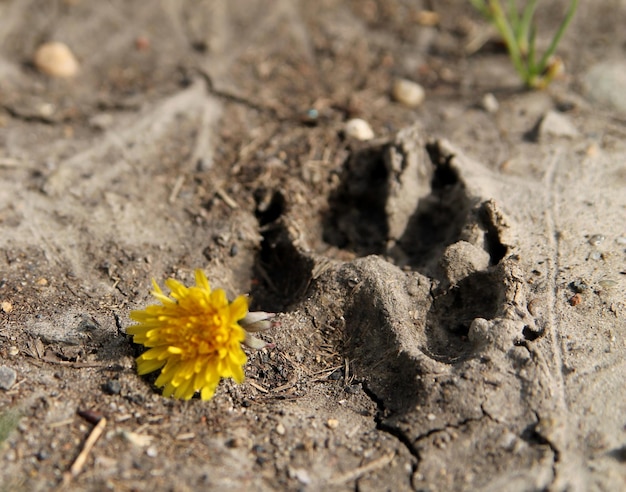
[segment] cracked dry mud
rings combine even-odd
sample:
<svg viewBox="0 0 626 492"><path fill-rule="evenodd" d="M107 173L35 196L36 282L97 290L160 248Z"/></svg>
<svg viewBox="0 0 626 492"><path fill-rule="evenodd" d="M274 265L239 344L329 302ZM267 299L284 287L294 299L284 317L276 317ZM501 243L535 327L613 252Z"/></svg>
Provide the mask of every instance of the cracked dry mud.
<svg viewBox="0 0 626 492"><path fill-rule="evenodd" d="M620 490L626 487L626 435L624 286L625 130L623 115L588 103L579 90L581 77L593 62L611 55L605 36L623 47L625 8L609 1L585 2L560 48L570 76L545 93L522 92L505 56L490 45L468 57L464 49L483 25L464 2L300 2L285 1L52 2L15 0L0 3L0 365L17 373L16 382L0 392L0 490L403 490ZM231 296L249 291L254 309L279 312L277 326L262 336L275 346L249 354L244 385L223 381L213 401L163 399L150 378L137 377L133 359L140 351L125 334L129 310L149 304L150 277L162 284L169 275L189 284L198 266ZM74 50L81 69L75 80L51 80L36 72L28 60L45 39L61 39ZM397 75L422 81L428 95L417 111L390 101L389 88ZM87 409L107 417L105 429L76 477L66 475L94 426L76 414ZM542 134L537 120L556 109L570 120L579 134L562 138ZM379 138L364 144L343 137L343 124L354 115L369 121ZM497 94L501 109L490 115L476 104L487 91ZM418 13L431 7L440 15L438 26L420 25ZM539 27L555 28L557 15L549 10Z"/></svg>

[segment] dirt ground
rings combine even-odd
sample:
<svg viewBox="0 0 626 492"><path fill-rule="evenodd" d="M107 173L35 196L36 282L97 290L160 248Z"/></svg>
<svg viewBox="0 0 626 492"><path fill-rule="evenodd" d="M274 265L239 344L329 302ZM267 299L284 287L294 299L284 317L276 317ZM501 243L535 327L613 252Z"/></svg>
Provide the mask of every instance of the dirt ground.
<svg viewBox="0 0 626 492"><path fill-rule="evenodd" d="M3 0L0 7L0 371L8 381L0 392L0 490L352 490L613 491L626 489L626 334L625 311L626 113L593 102L585 90L584 75L598 62L624 58L626 3L616 0L583 2L559 49L567 72L545 92L524 92L499 40L465 1L375 0L360 1L164 0L159 2ZM172 277L189 284L197 267L231 296L250 292L253 308L279 313L277 326L260 336L274 345L249 354L244 385L224 380L211 402L166 400L153 385L154 378L137 377L134 359L141 351L125 333L130 311L151 304L150 280ZM41 74L32 63L37 46L48 40L66 42L81 65L77 76L61 80ZM396 77L420 82L427 93L417 109L395 102L389 92ZM538 43L546 47L567 2L540 2ZM84 412L105 416L103 433L76 474L69 473L94 427ZM370 123L376 138L361 142L345 134L345 122L357 116ZM490 92L500 105L487 111L482 102ZM548 116L567 120L565 127L548 123Z"/></svg>

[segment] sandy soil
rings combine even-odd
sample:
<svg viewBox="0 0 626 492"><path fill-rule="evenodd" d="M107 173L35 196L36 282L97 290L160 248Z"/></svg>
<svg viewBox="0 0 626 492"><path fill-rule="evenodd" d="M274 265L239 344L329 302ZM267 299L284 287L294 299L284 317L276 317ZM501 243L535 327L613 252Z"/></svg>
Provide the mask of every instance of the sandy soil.
<svg viewBox="0 0 626 492"><path fill-rule="evenodd" d="M502 48L479 17L463 1L265 1L261 0L130 2L4 0L0 5L0 370L9 381L0 394L0 490L414 490L620 490L626 488L625 303L626 115L590 102L583 88L583 75L596 62L624 55L626 4L614 1L583 2L560 48L568 72L546 92L523 92ZM253 308L279 313L277 326L262 336L275 346L250 353L244 385L224 382L211 402L165 400L149 379L136 376L134 359L141 351L125 333L129 311L149 304L150 279L192 281L194 268L204 268L214 286L253 296ZM39 73L31 62L38 45L50 39L67 43L81 65L77 76L59 80ZM397 76L415 80L426 89L426 101L415 110L393 101L389 89ZM84 412L106 416L103 433L74 477L68 473L94 427ZM546 5L539 20L539 43L545 46L566 2ZM345 136L344 123L355 116L369 121L377 138L363 143ZM500 108L489 113L480 104L487 92L496 95ZM438 12L437 25L427 25L422 10ZM555 115L567 119L566 130L549 120Z"/></svg>

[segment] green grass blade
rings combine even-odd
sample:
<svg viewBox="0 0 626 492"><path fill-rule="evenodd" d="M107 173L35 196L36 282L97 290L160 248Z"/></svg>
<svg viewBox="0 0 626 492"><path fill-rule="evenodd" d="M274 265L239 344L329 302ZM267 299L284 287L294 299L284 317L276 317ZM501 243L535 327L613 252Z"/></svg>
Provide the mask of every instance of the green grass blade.
<svg viewBox="0 0 626 492"><path fill-rule="evenodd" d="M547 63L549 59L554 53L564 33L572 19L576 11L578 4L578 0L572 0L566 16L560 26L557 32L553 38L548 48L539 62L538 67L541 71L545 70Z"/></svg>
<svg viewBox="0 0 626 492"><path fill-rule="evenodd" d="M492 21L504 39L506 45L512 62L516 70L525 82L526 80L526 73L527 71L524 66L518 44L513 30L502 8L502 6L499 0L490 0L489 3L493 17Z"/></svg>
<svg viewBox="0 0 626 492"><path fill-rule="evenodd" d="M537 4L537 0L530 0L525 7L519 23L518 42L519 42L522 53L526 54L530 57L529 53L530 49L530 31Z"/></svg>

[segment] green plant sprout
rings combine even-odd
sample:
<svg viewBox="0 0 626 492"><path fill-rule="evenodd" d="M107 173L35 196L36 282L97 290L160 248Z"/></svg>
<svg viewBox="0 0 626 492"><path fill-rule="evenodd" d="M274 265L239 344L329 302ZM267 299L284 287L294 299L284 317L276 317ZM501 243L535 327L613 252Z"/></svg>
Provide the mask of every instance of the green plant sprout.
<svg viewBox="0 0 626 492"><path fill-rule="evenodd" d="M543 56L538 58L535 45L536 28L533 24L533 20L538 0L528 0L520 14L518 10L516 0L508 0L506 12L500 0L470 0L471 4L491 23L497 28L505 43L512 62L516 70L527 87L535 89L542 89L548 86L553 79L562 69L562 61L553 55L578 6L578 0L572 0L565 16Z"/></svg>

